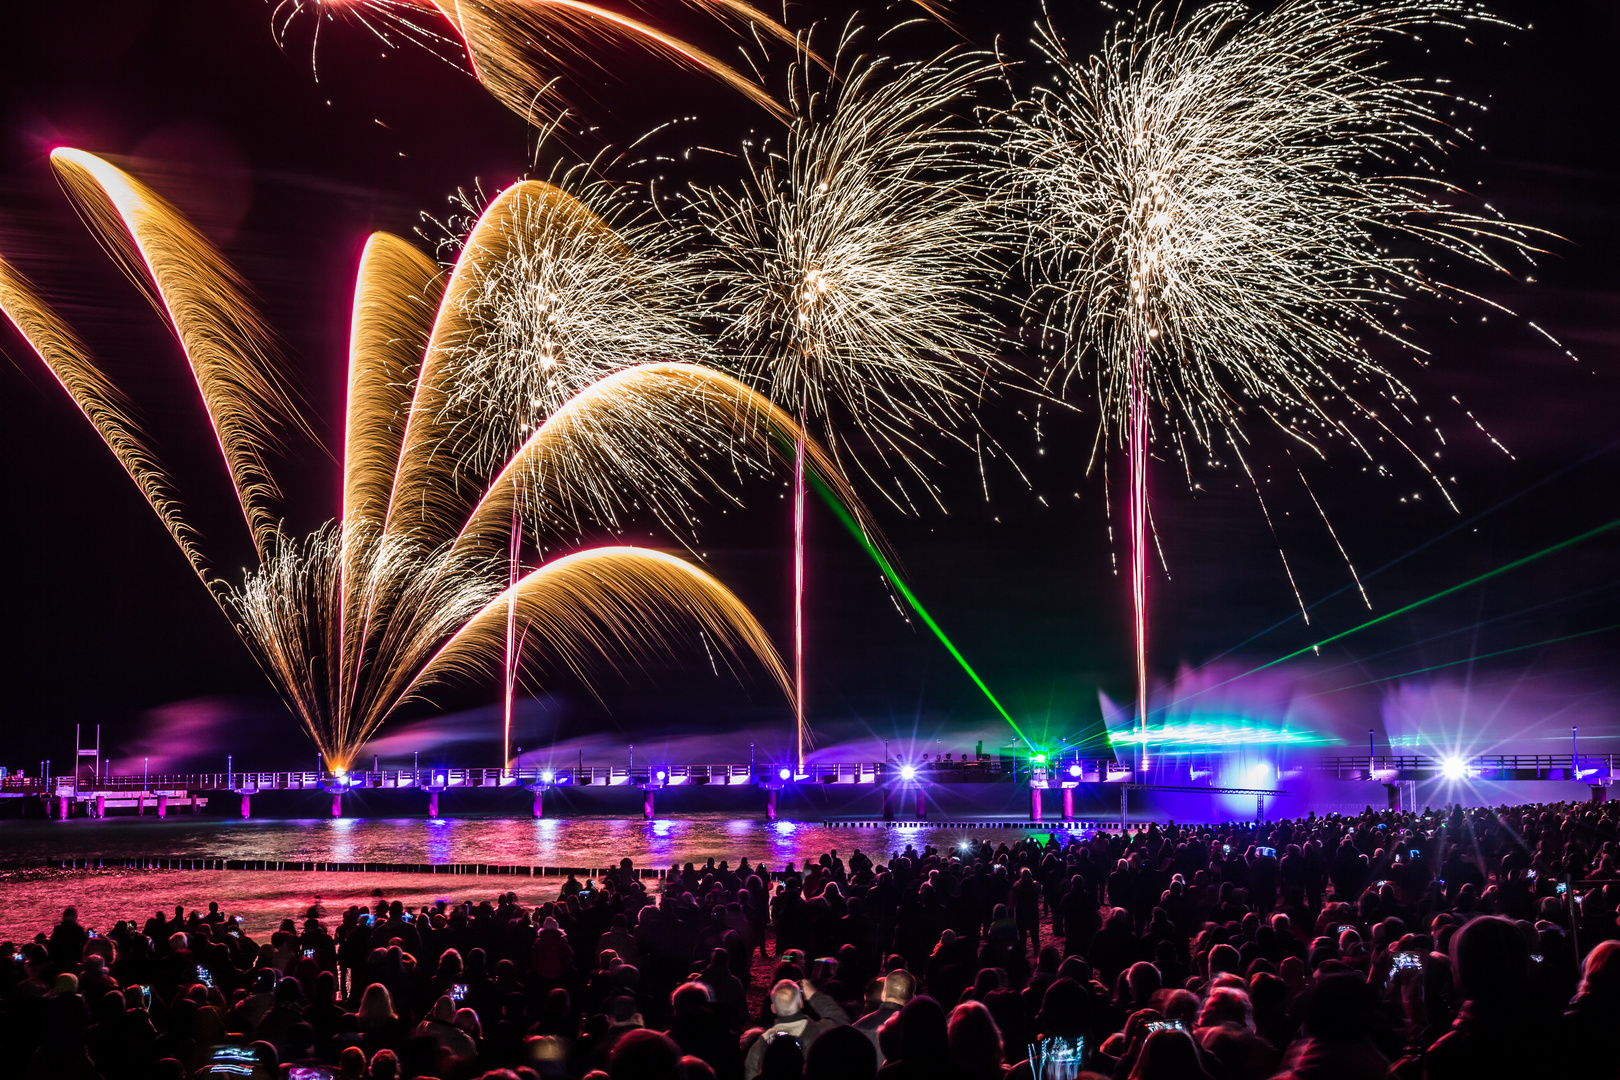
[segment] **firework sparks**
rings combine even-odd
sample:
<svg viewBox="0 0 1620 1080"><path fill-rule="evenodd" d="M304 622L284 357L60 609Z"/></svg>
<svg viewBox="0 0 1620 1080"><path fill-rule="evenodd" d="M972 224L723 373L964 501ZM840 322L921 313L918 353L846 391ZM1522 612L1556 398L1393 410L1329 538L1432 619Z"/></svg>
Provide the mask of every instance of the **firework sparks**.
<svg viewBox="0 0 1620 1080"><path fill-rule="evenodd" d="M954 54L910 66L853 53L855 34L845 35L829 78L801 58L790 77L793 120L782 150L767 145L746 155L749 171L741 189L694 188L688 205L708 243L698 260L705 274L707 312L720 331L720 344L773 399L799 412L802 430L818 424L841 463L849 460L828 414L845 412L885 457L897 456L921 476L915 427L955 425L992 349L986 317L983 203L955 168L976 136L961 125L957 112L992 71L981 59ZM803 761L803 635L805 488L801 446L794 484L795 658Z"/></svg>
<svg viewBox="0 0 1620 1080"><path fill-rule="evenodd" d="M57 148L50 157L61 184L81 214L171 328L190 365L258 551L264 556L275 543L278 491L264 459L276 442L278 420L298 425L294 404L271 368L274 355L269 332L254 312L242 281L201 234L168 203L130 175L95 156L69 148Z"/></svg>
<svg viewBox="0 0 1620 1080"><path fill-rule="evenodd" d="M1035 290L1030 301L1061 356L1056 378L1095 377L1103 444L1123 443L1131 459L1131 571L1141 716L1146 723L1146 461L1151 441L1166 441L1189 469L1198 451L1242 454L1256 413L1321 454L1323 443L1340 437L1368 452L1353 428L1365 422L1390 435L1411 392L1372 352L1373 342L1418 354L1398 316L1398 304L1415 297L1469 298L1430 275L1431 255L1508 272L1495 251L1529 256L1533 231L1513 225L1439 176L1447 141L1463 135L1442 116L1465 103L1430 84L1387 76L1379 46L1435 28L1501 23L1464 0L1294 0L1265 15L1222 1L1183 17L1157 5L1122 18L1094 57L1075 58L1049 23L1036 43L1051 63L1049 80L999 117L1008 136L1005 193L1027 229L1024 262ZM1413 456L1444 493L1444 480L1415 452Z"/></svg>
<svg viewBox="0 0 1620 1080"><path fill-rule="evenodd" d="M272 15L272 31L278 43L286 46L293 26L306 22L311 25L309 46L311 66L319 78L320 35L325 26L336 23L360 27L385 47L394 48L404 44L415 44L445 58L454 55L460 39L443 31L443 22L432 5L411 0L278 0Z"/></svg>
<svg viewBox="0 0 1620 1080"><path fill-rule="evenodd" d="M979 136L961 124L959 114L992 70L976 57L952 55L909 67L871 56L851 56L853 36L846 38L834 63L841 75L826 80L807 62L795 65L790 102L796 117L781 150L768 143L748 155L749 174L740 189L698 188L690 192L690 209L708 243L697 258L705 276L707 314L720 329L720 343L773 399L804 410L835 450L843 444L828 416L840 408L875 445L914 462L916 426L938 427L960 419L995 347L988 318L985 204L956 168Z"/></svg>
<svg viewBox="0 0 1620 1080"><path fill-rule="evenodd" d="M677 486L711 479L702 460L709 450L733 468L756 450L781 452L799 436L793 419L736 380L693 364L645 364L598 377L561 402L504 462L463 461L453 447L486 445L490 436L439 416L464 354L448 346L450 331L486 317L460 301L485 274L477 264L504 256L503 248L469 241L447 283L432 262L396 236L372 236L361 260L351 333L342 517L301 539L260 530L254 511L272 485L257 435L284 399L265 391L269 374L252 310L222 258L174 212L120 170L85 153L59 150L55 165L102 239L140 268L190 359L231 474L256 478L238 485L240 503L261 547L260 567L233 589L211 576L161 470L93 358L16 272L0 262L0 307L73 398L153 505L334 769L343 769L392 711L445 676L482 670L501 656L509 623L522 626L519 648L583 676L593 659L619 660L685 644L715 642L727 658L752 654L791 696L791 681L762 629L740 601L711 576L667 554L635 548L592 549L554 558L513 582L512 515L595 506L606 489L632 497L645 485ZM612 248L623 243L604 227L597 241ZM831 461L812 443L816 466L832 471ZM491 410L492 426L510 422L499 410Z"/></svg>
<svg viewBox="0 0 1620 1080"><path fill-rule="evenodd" d="M556 178L557 182L526 181L505 189L480 212L465 193L455 201L476 222L457 246L475 256L459 260L468 270L451 285L453 311L437 338L435 363L457 372L441 405L440 423L474 424L481 437L467 452L482 463L505 459L542 421L582 388L625 366L644 362L704 358L709 350L692 316L695 287L677 257L681 237L606 183L583 181L583 165Z"/></svg>
<svg viewBox="0 0 1620 1080"><path fill-rule="evenodd" d="M302 21L312 21L311 45L313 65L323 24L342 21L361 26L385 45L418 44L444 56L447 44L461 47L475 76L498 101L526 120L549 124L568 110L561 84L565 72L610 72L600 56L604 48L633 44L689 70L704 72L783 120L789 118L781 105L745 74L685 40L626 13L580 0L279 0L272 24L278 41L286 42L291 27ZM743 0L683 0L684 5L698 10L740 33L758 33L791 43L793 35L786 27Z"/></svg>

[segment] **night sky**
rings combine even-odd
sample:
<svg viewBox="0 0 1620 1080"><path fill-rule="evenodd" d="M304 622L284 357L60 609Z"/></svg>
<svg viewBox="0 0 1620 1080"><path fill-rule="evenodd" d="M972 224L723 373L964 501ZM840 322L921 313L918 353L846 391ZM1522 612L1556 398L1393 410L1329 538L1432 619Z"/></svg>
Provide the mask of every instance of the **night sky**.
<svg viewBox="0 0 1620 1080"><path fill-rule="evenodd" d="M223 566L246 560L177 350L152 312L83 230L52 177L45 155L62 143L115 157L190 214L254 284L327 445L336 447L353 272L365 235L380 228L408 236L460 186L494 191L564 153L593 154L673 117L694 117L665 138L725 147L772 122L718 88L633 51L603 54L614 77L576 93L593 130L535 156L534 134L452 64L419 49L383 50L360 26L323 27L316 78L305 24L279 48L261 0L60 0L13 7L0 34L0 249L45 289L134 399ZM1490 103L1450 171L1513 219L1559 234L1528 285L1468 271L1452 277L1522 316L1419 303L1410 314L1431 363L1392 360L1446 437L1440 469L1457 480L1454 513L1396 450L1382 456L1388 476L1347 452L1304 472L1380 615L1620 516L1620 260L1619 111L1620 9L1606 0L1491 5L1529 31L1437 36L1421 70L1454 78L1459 93ZM0 570L0 764L33 770L42 757L68 760L75 723L104 725L111 754L236 755L237 766L297 766L314 753L142 499L39 363L8 330L0 335ZM1036 437L1033 397L1013 389L987 404L983 423L1027 477L943 439L930 442L947 510L904 515L866 492L917 594L1027 731L1096 739L1100 693L1127 700L1132 682L1128 597L1112 566L1102 475L1084 473L1096 419L1088 386L1064 410L1045 407ZM1620 529L1341 641L1262 677L1313 695L1347 739L1388 721L1393 702L1428 712L1422 722L1488 746L1567 753L1568 723L1581 718L1583 750L1620 752L1615 675L1620 616ZM1151 646L1158 679L1217 661L1196 679L1219 681L1370 618L1282 443L1262 433L1253 452L1277 536L1236 468L1202 470L1192 492L1171 461L1153 466L1154 513L1170 577L1155 567ZM810 517L809 712L829 743L856 737L1005 741L1009 730L931 634L905 621L875 568L826 512ZM785 739L790 715L763 674L714 678L702 657L597 684L600 701L567 679L537 675L552 698L531 713L530 742L594 739L606 747L702 732ZM743 509L705 508L698 548L784 645L791 637L790 519L780 477L748 485ZM336 512L337 466L313 450L284 463L291 529L305 532ZM976 43L1026 39L1038 8L1022 0L958 0L964 29ZM1077 52L1094 47L1106 22L1098 4L1061 5ZM439 695L445 711L487 707L493 688L459 687ZM718 49L733 47L689 12L678 25ZM440 750L465 764L495 763L487 745ZM952 39L935 27L912 33L917 56ZM1313 618L1304 626L1279 553L1279 543ZM1574 362L1523 325L1532 318L1577 354ZM790 14L795 24L845 8L805 4ZM651 521L631 538L660 543Z"/></svg>

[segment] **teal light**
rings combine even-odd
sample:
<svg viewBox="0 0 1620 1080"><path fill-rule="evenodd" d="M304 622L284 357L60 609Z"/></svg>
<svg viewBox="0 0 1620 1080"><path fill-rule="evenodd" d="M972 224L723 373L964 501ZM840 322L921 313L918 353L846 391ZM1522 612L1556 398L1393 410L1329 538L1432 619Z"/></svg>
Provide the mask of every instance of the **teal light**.
<svg viewBox="0 0 1620 1080"><path fill-rule="evenodd" d="M1195 719L1165 723L1145 731L1134 727L1109 736L1111 744L1146 744L1164 750L1220 749L1225 747L1267 745L1296 747L1333 745L1341 741L1333 736L1258 721L1242 716L1227 716L1204 714Z"/></svg>

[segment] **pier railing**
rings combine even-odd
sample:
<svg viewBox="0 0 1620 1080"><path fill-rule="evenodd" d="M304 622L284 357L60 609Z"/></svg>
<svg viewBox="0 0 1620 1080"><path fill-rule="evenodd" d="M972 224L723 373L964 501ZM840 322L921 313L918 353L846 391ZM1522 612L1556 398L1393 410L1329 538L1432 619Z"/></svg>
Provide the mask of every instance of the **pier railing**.
<svg viewBox="0 0 1620 1080"><path fill-rule="evenodd" d="M0 778L0 796L44 795L81 799L93 793L114 796L225 792L320 791L333 793L409 789L432 791L487 788L610 787L662 788L692 786L882 785L909 778L931 784L1025 782L1035 786L1138 782L1129 763L1105 759L1068 757L1034 765L1027 759L982 756L976 759L916 761L903 767L897 762L808 763L802 770L781 762L674 765L528 765L517 769L432 767L360 770L338 773L325 771L141 773L88 776L61 775ZM1306 771L1343 780L1397 783L1442 779L1505 782L1540 780L1574 780L1606 787L1614 773L1615 755L1548 755L1504 754L1452 759L1426 755L1342 755L1317 757L1298 764Z"/></svg>
<svg viewBox="0 0 1620 1080"><path fill-rule="evenodd" d="M0 778L0 794L72 795L92 791L108 794L150 792L366 791L415 788L437 790L473 788L722 786L768 784L872 785L896 774L899 765L876 762L811 763L799 770L789 764L756 762L752 764L525 766L517 769L425 767L405 769L352 770L345 773L308 771L261 772L232 770L195 773L143 773L77 777L71 775ZM915 774L939 782L1012 779L1018 771L1006 758L968 761L927 761L910 766Z"/></svg>
<svg viewBox="0 0 1620 1080"><path fill-rule="evenodd" d="M1423 755L1345 755L1321 758L1310 768L1333 774L1337 779L1394 782L1428 780L1438 778L1505 782L1535 780L1572 780L1605 785L1612 775L1615 755L1582 754L1572 755L1480 755L1467 758L1446 758Z"/></svg>

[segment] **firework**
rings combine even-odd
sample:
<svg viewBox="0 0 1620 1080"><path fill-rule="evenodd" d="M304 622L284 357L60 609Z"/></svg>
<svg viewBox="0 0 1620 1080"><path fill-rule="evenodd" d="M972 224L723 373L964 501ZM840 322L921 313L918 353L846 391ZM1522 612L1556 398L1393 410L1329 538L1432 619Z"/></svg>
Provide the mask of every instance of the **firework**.
<svg viewBox="0 0 1620 1080"><path fill-rule="evenodd" d="M844 445L828 415L841 409L874 445L915 463L915 429L961 420L995 346L989 323L984 203L959 167L979 137L960 122L960 113L992 70L977 57L949 54L929 63L902 65L870 56L849 56L855 38L848 36L835 60L838 76L823 78L817 67L801 61L794 69L789 100L796 116L781 149L768 142L747 156L748 175L739 189L697 188L690 193L690 209L707 243L699 255L708 319L719 328L719 343L774 400L805 412L835 450Z"/></svg>
<svg viewBox="0 0 1620 1080"><path fill-rule="evenodd" d="M277 489L264 458L275 443L278 421L297 423L293 402L274 374L270 334L247 301L243 282L194 227L167 203L139 181L97 157L63 147L50 154L59 180L83 217L170 326L188 360L256 546L262 557L275 542Z"/></svg>
<svg viewBox="0 0 1620 1080"><path fill-rule="evenodd" d="M410 42L443 54L443 45L454 43L462 48L474 74L498 101L526 120L549 124L568 109L560 85L565 72L610 73L601 56L605 49L631 43L684 68L709 75L778 117L788 119L781 105L745 74L683 39L621 11L577 0L280 0L273 19L276 37L285 42L290 27L303 15L313 19L312 58L323 23L338 20L358 23L387 45ZM758 33L791 42L794 36L783 25L742 0L681 0L739 33Z"/></svg>
<svg viewBox="0 0 1620 1080"><path fill-rule="evenodd" d="M452 281L444 321L434 336L428 368L454 372L433 419L438 427L476 430L465 455L482 466L505 458L548 416L580 390L617 369L642 362L705 358L709 350L691 316L694 287L676 257L681 235L632 205L619 190L602 181L583 181L584 166L565 171L555 182L527 181L509 187L489 202L458 244L462 271ZM460 210L476 213L475 202L463 193L456 200ZM448 231L460 237L462 218L452 218Z"/></svg>
<svg viewBox="0 0 1620 1080"><path fill-rule="evenodd" d="M1036 42L1050 64L1047 80L999 118L1008 137L1004 193L1027 229L1024 262L1034 289L1030 303L1060 355L1057 378L1094 377L1103 445L1123 443L1130 459L1130 529L1139 708L1146 723L1145 607L1148 449L1154 440L1169 444L1189 469L1195 456L1228 449L1240 463L1256 416L1317 451L1339 437L1368 452L1353 428L1364 421L1391 435L1412 394L1372 352L1374 342L1415 353L1397 307L1416 296L1467 297L1430 275L1435 255L1505 271L1494 251L1529 255L1531 233L1472 201L1438 174L1448 141L1463 136L1448 120L1461 102L1431 84L1387 76L1379 46L1436 28L1500 22L1464 0L1295 0L1261 15L1235 3L1213 3L1185 17L1157 5L1122 18L1094 57L1075 58L1049 23ZM1442 479L1413 454L1443 492Z"/></svg>
<svg viewBox="0 0 1620 1080"><path fill-rule="evenodd" d="M960 122L959 111L991 70L980 58L953 54L912 66L854 53L855 35L848 34L828 76L802 58L790 75L792 123L780 150L768 143L746 155L748 174L739 189L695 188L688 205L707 243L697 259L704 273L706 313L719 330L719 344L772 399L797 412L803 428L819 427L842 466L851 459L829 418L844 413L885 457L895 456L920 475L917 426L955 426L993 348L983 308L987 307L983 204L958 167L976 137ZM795 647L802 750L805 485L801 445L795 470L794 530Z"/></svg>
<svg viewBox="0 0 1620 1080"><path fill-rule="evenodd" d="M261 550L260 565L235 589L213 576L171 493L172 485L135 428L125 405L82 344L14 270L0 262L0 307L65 388L147 497L333 767L345 770L361 745L395 708L449 675L479 671L500 654L501 628L514 610L526 651L583 675L592 658L618 660L680 645L683 635L718 644L724 656L753 655L791 695L791 683L764 633L745 607L709 574L661 552L627 547L588 549L550 560L516 581L508 580L511 515L583 513L612 489L628 500L648 486L696 483L750 458L792 444L800 433L790 417L736 380L696 365L665 363L630 367L597 379L562 401L503 463L463 460L456 447L486 445L490 436L445 418L444 402L459 370L453 330L488 317L458 300L485 272L476 264L502 256L499 248L469 241L447 283L432 262L398 237L372 236L361 259L351 335L342 517L300 540L256 525L273 487L264 457L274 409L284 404L244 291L223 260L177 213L117 168L85 153L63 150L52 158L94 229L156 297L190 360L228 467L238 482L239 500ZM812 443L813 460L830 472L832 462ZM497 409L490 424L510 423ZM620 245L608 230L600 242Z"/></svg>

